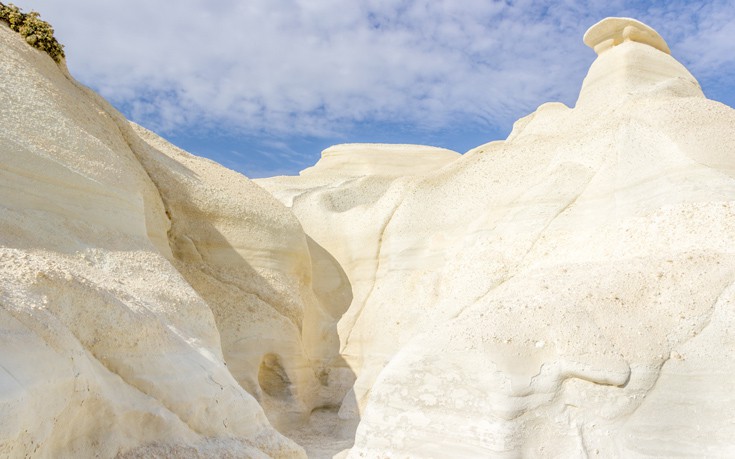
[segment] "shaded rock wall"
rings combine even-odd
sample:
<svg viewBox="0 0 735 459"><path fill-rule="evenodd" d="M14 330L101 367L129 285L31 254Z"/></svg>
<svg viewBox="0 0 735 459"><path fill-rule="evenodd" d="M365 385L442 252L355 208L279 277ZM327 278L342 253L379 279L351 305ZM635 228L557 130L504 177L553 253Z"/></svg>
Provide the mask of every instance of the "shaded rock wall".
<svg viewBox="0 0 735 459"><path fill-rule="evenodd" d="M310 247L317 251L291 213L258 186L216 164L180 151L146 130L130 124L100 97L75 82L61 66L0 24L0 96L0 273L0 349L0 455L14 457L32 453L36 457L82 456L217 455L297 457L304 451L272 428L307 416L313 408L340 402L348 388L328 378L334 360L339 360L335 326L343 310L328 297L349 298L349 284L312 289L312 263L331 263L321 252L312 260ZM268 371L282 375L281 390L276 390Z"/></svg>

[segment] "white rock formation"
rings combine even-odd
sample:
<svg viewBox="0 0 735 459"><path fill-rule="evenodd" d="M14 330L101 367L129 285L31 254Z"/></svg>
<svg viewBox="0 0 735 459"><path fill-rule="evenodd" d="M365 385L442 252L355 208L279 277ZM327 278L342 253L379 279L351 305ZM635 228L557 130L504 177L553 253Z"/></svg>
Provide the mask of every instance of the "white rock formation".
<svg viewBox="0 0 735 459"><path fill-rule="evenodd" d="M441 148L418 145L384 144L342 144L330 147L323 151L321 158L316 165L301 172L300 176L360 177L365 176L381 176L396 177L421 175L435 170L458 158L458 153Z"/></svg>
<svg viewBox="0 0 735 459"><path fill-rule="evenodd" d="M101 98L74 81L62 67L0 24L0 303L0 457L149 457L156 454L171 457L302 457L304 450L275 431L264 414L281 430L307 417L313 408L339 403L352 382L348 370L329 376L335 359L342 368L335 326L342 312L330 294L349 304L349 285L312 285L312 263L330 266L319 247L307 238L293 214L249 180L212 162L181 151L146 130L130 124Z"/></svg>
<svg viewBox="0 0 735 459"><path fill-rule="evenodd" d="M304 457L302 444L314 458L342 451L351 457L735 457L735 110L705 98L693 76L669 54L668 46L654 30L632 19L609 18L589 29L584 41L599 54L584 82L575 108L552 102L517 122L507 140L485 144L463 155L437 148L402 145L341 145L325 150L320 161L297 177L277 177L253 182L212 162L183 152L140 126L130 124L103 100L74 81L63 68L0 25L0 457Z"/></svg>
<svg viewBox="0 0 735 459"><path fill-rule="evenodd" d="M704 98L696 80L669 53L664 41L648 27L632 20L611 18L591 27L585 41L600 54L590 70L574 109L552 102L517 122L508 140L480 146L440 169L421 176L387 180L376 175L321 183L310 188L309 177L259 180L297 214L307 233L336 257L353 285L355 299L339 325L343 356L358 375L353 398L347 398L339 415L362 417L350 457L552 457L735 456L735 285L735 110ZM345 198L355 206L330 206ZM364 261L374 252L377 262Z"/></svg>

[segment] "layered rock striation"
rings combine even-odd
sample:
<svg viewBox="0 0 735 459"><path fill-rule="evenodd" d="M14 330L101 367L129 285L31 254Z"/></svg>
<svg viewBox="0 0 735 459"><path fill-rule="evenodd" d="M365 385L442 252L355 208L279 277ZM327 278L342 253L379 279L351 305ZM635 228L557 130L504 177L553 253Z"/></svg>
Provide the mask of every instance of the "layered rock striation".
<svg viewBox="0 0 735 459"><path fill-rule="evenodd" d="M72 79L65 69L0 23L0 274L0 455L4 457L202 457L304 457L303 449L276 431L307 419L312 409L339 403L349 387L350 375L335 379L330 370L336 363L342 369L335 324L349 303L349 284L315 285L313 265L331 266L323 251L306 236L295 216L260 187L217 164L179 150L145 129L131 124L101 98Z"/></svg>
<svg viewBox="0 0 735 459"><path fill-rule="evenodd" d="M332 184L298 189L294 182L309 184L308 176L258 181L293 209L309 235L331 252L344 268L354 288L353 302L339 325L343 356L359 376L339 415L361 419L351 457L581 457L598 454L605 457L729 455L735 453L735 364L732 359L735 292L735 213L735 110L705 98L695 78L671 56L661 36L634 19L609 18L590 28L584 40L600 54L585 79L575 108L552 102L517 122L507 140L480 146L432 173L396 179L375 174L346 182L335 174ZM340 213L328 203L354 195L371 197ZM371 252L377 261L365 262Z"/></svg>

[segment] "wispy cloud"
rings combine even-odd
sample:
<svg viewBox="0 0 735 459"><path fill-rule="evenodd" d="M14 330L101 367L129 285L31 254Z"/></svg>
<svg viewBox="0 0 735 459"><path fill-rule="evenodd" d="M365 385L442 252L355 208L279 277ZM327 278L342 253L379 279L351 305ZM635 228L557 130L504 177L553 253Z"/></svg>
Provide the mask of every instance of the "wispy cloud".
<svg viewBox="0 0 735 459"><path fill-rule="evenodd" d="M735 1L722 1L704 2L691 12L685 10L690 8L686 4L681 6L682 14L677 19L683 23L676 37L677 50L681 52L684 63L696 74L701 78L706 80L717 79L728 81L732 84L735 73ZM667 24L673 35L676 31L676 23L673 17Z"/></svg>
<svg viewBox="0 0 735 459"><path fill-rule="evenodd" d="M281 135L336 136L361 123L394 123L428 130L472 123L502 132L511 122L547 100L560 100L573 105L584 74L595 55L580 42L585 29L606 15L636 16L663 33L677 57L707 82L733 78L735 0L648 2L617 0L570 1L526 0L368 0L356 3L336 0L221 0L215 3L204 0L152 1L15 0L21 7L38 10L55 25L59 38L66 46L70 69L77 78L96 89L140 123L165 132L187 129L228 129L272 137Z"/></svg>

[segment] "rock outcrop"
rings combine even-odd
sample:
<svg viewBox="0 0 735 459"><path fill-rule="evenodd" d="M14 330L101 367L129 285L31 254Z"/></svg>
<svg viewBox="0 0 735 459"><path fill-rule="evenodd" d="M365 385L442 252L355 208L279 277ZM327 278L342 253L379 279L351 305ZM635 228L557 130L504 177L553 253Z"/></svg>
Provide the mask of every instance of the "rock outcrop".
<svg viewBox="0 0 735 459"><path fill-rule="evenodd" d="M335 324L343 311L330 294L349 305L349 284L314 286L313 263L331 266L288 209L251 181L210 161L180 151L152 133L130 123L97 95L75 82L61 66L0 23L0 178L0 454L4 457L129 457L172 456L303 457L303 449L277 432L303 420L316 407L337 405L349 388L351 374L342 375Z"/></svg>
<svg viewBox="0 0 735 459"><path fill-rule="evenodd" d="M695 78L669 54L665 42L650 28L630 19L610 18L590 28L585 41L599 53L586 78L575 108L550 102L516 123L508 140L480 146L432 173L389 180L377 175L335 181L308 189L309 176L258 181L293 209L309 235L331 252L344 268L354 288L353 303L339 325L343 356L358 374L353 396L342 406L341 417L361 417L352 457L534 457L710 455L724 457L735 454L735 363L731 358L735 343L735 251L735 110L705 98ZM347 196L370 196L346 210L329 206ZM377 260L365 262L371 252Z"/></svg>
<svg viewBox="0 0 735 459"><path fill-rule="evenodd" d="M518 121L508 139L483 145L462 155L439 148L403 145L345 144L325 150L320 161L300 175L251 181L212 162L186 153L124 118L96 94L76 83L66 70L0 23L0 430L0 454L4 457L305 457L328 457L341 450L350 457L558 457L733 456L735 449L735 110L705 98L695 78L671 56L665 41L650 27L631 19L609 18L590 28L584 39L597 53L574 108L550 102Z"/></svg>

